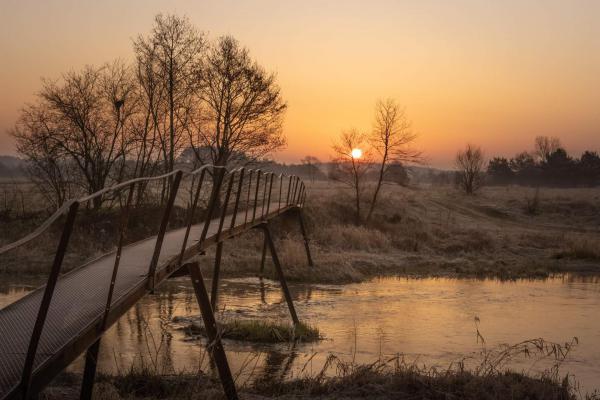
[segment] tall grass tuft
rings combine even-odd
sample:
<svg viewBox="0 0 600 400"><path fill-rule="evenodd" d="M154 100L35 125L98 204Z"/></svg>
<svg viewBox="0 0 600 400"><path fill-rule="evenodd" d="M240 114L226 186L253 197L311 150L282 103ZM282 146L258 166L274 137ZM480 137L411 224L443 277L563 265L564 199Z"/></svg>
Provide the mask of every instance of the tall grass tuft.
<svg viewBox="0 0 600 400"><path fill-rule="evenodd" d="M539 188L536 188L534 194L531 198L528 196L525 200L525 205L524 210L527 215L538 215L540 212L540 197Z"/></svg>
<svg viewBox="0 0 600 400"><path fill-rule="evenodd" d="M464 359L445 369L430 368L407 362L403 356L398 355L385 359L381 357L371 364L358 364L342 360L333 354L329 356L320 371L293 380L267 381L256 381L253 390L257 393L273 397L334 399L341 398L420 399L511 399L515 400L538 399L573 400L577 398L574 388L575 384L566 377L560 380L558 368L578 341L575 337L571 342L564 344L551 343L541 339L527 340L517 344L504 346L491 350L482 350L479 364L473 369L466 368ZM534 363L547 358L554 360L553 367L536 377L514 372L505 368L507 363L518 356L533 357Z"/></svg>
<svg viewBox="0 0 600 400"><path fill-rule="evenodd" d="M554 258L559 259L591 260L600 260L600 239L593 237L588 237L581 235L568 235L563 242L562 249L554 254Z"/></svg>
<svg viewBox="0 0 600 400"><path fill-rule="evenodd" d="M302 322L297 325L292 325L278 321L258 320L230 320L217 323L221 338L259 343L303 342L311 342L320 340L322 338L317 328ZM200 324L194 323L189 327L191 333L196 333L205 334L204 326Z"/></svg>

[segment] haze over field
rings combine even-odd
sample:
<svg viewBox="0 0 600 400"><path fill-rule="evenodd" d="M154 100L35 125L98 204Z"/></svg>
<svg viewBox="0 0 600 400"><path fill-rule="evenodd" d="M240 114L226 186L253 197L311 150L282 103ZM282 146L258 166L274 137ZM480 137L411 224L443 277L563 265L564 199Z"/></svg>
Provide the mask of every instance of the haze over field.
<svg viewBox="0 0 600 400"><path fill-rule="evenodd" d="M0 10L0 154L14 154L14 141L6 133L14 124L21 106L32 99L40 87L40 77L58 78L61 73L90 64L98 65L117 58L132 62L132 38L149 30L157 12L185 14L196 27L213 37L232 33L266 69L276 71L284 100L289 104L283 127L289 146L275 155L279 161L296 162L308 153L327 161L331 154L331 143L341 130L351 127L367 130L372 126L374 104L378 98L393 97L405 106L419 136L418 144L433 166L451 166L455 153L466 142L477 142L488 154L509 156L529 146L536 135L559 136L571 154L600 147L600 27L597 23L600 1L531 1L479 2L463 0L454 2L430 1L408 4L390 1L364 2L311 1L307 2L231 2L141 1L119 2L22 1L2 0Z"/></svg>

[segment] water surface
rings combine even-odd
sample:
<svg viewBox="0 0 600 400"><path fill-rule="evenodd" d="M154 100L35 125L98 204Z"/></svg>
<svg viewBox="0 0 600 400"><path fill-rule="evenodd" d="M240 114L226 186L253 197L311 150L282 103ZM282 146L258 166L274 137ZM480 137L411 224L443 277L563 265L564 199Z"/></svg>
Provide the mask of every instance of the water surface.
<svg viewBox="0 0 600 400"><path fill-rule="evenodd" d="M298 313L302 320L318 327L325 339L317 343L303 344L256 345L233 341L224 341L231 366L240 383L264 374L291 377L318 371L329 354L334 354L344 360L371 362L379 358L402 354L407 361L444 368L466 356L477 356L482 350L482 342L477 340L475 318L480 319L479 328L488 349L503 343L513 344L526 339L541 337L549 341L563 343L576 336L580 341L561 368L562 373L573 373L585 391L600 387L600 319L596 317L600 306L600 283L597 278L559 277L545 280L524 280L505 282L495 280L382 278L363 283L346 285L290 285ZM168 281L153 295L146 296L112 327L103 340L99 366L102 371L113 372L126 369L134 362L154 366L163 372L206 370L210 368L203 347L204 342L190 337L180 318L197 317L199 313L188 277ZM265 318L290 321L286 304L278 284L272 281L249 278L224 280L221 285L219 318ZM36 285L11 283L4 280L0 287L0 308L29 292ZM516 359L510 367L536 373L551 364L527 359ZM83 362L80 358L70 367L80 371Z"/></svg>

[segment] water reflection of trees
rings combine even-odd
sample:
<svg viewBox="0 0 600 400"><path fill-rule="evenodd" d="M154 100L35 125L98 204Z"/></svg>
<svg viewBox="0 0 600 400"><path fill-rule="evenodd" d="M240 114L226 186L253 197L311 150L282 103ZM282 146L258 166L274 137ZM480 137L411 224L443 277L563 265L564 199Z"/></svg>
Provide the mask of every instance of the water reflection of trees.
<svg viewBox="0 0 600 400"><path fill-rule="evenodd" d="M273 348L266 351L264 365L260 374L256 378L257 380L264 381L272 381L274 382L281 381L288 377L291 368L298 356L298 353L296 349L296 343L292 343L287 351L281 351L281 349Z"/></svg>

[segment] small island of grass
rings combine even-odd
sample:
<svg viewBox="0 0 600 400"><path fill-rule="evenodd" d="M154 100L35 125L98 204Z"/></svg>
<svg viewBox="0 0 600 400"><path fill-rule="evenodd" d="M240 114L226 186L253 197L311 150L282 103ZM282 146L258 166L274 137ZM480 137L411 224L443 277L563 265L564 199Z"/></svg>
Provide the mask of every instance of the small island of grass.
<svg viewBox="0 0 600 400"><path fill-rule="evenodd" d="M220 322L218 324L222 338L236 340L260 343L276 343L300 341L301 342L313 342L322 339L319 330L315 327L302 322L296 325L293 325L279 321L261 320L241 320L237 319ZM204 325L198 322L193 322L188 328L192 333L197 334L205 335Z"/></svg>

